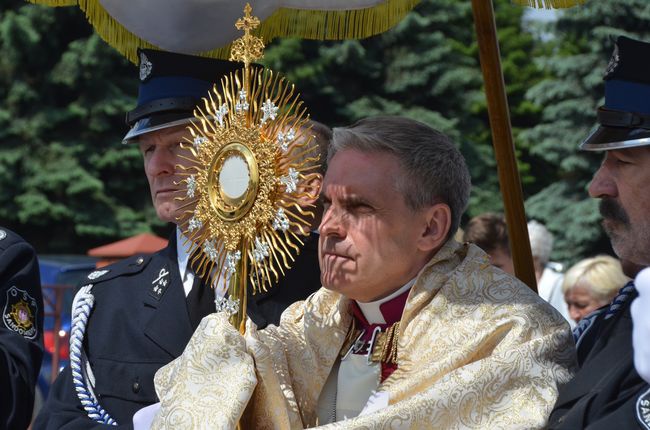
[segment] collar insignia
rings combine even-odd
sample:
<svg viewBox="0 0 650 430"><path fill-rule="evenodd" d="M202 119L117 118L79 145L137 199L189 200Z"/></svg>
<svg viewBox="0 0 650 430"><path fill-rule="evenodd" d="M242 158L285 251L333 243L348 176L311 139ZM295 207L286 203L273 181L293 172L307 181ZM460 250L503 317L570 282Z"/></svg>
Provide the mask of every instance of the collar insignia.
<svg viewBox="0 0 650 430"><path fill-rule="evenodd" d="M149 295L159 301L169 284L169 277L170 273L167 266L166 264L159 272L156 278L152 282L152 288Z"/></svg>

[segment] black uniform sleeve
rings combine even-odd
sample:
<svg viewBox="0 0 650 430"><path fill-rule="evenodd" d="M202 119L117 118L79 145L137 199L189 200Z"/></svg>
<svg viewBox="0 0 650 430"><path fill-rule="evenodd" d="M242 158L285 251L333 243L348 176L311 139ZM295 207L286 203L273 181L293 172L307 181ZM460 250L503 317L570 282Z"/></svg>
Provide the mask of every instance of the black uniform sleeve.
<svg viewBox="0 0 650 430"><path fill-rule="evenodd" d="M29 425L32 414L34 398L34 391L43 355L43 339L42 335L43 317L43 305L38 264L33 248L12 232L2 229L0 233L0 309L2 313L2 322L0 322L0 402L0 428L13 429L25 429Z"/></svg>

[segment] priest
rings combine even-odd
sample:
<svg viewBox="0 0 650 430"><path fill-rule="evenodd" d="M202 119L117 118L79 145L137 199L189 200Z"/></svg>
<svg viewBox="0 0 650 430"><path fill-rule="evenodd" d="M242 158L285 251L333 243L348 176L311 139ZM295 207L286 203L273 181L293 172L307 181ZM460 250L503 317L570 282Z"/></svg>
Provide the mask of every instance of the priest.
<svg viewBox="0 0 650 430"><path fill-rule="evenodd" d="M487 255L474 245L457 243L453 238L470 195L470 178L466 164L456 146L444 135L419 122L399 117L366 118L349 127L334 129L322 195L324 211L320 228L319 251L322 288L304 301L296 303L284 312L280 324L257 331L251 322L244 337L231 327L223 312L204 318L182 356L158 371L154 380L160 401L151 428L234 428L237 424L250 429L299 429L324 425L329 428L543 428L558 394L557 386L570 380L576 354L568 324L555 310L521 282L490 264Z"/></svg>

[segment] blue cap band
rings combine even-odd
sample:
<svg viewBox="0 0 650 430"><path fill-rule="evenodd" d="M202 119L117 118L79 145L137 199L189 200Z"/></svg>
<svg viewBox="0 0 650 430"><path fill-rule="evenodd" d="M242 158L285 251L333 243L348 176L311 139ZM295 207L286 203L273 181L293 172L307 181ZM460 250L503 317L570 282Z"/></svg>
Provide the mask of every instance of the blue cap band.
<svg viewBox="0 0 650 430"><path fill-rule="evenodd" d="M206 97L213 84L207 81L192 78L175 76L169 76L165 77L155 77L140 85L138 97L138 106L154 100L178 97L195 97L198 99Z"/></svg>
<svg viewBox="0 0 650 430"><path fill-rule="evenodd" d="M645 114L650 114L650 85L641 83L613 79L605 81L605 107L608 109Z"/></svg>

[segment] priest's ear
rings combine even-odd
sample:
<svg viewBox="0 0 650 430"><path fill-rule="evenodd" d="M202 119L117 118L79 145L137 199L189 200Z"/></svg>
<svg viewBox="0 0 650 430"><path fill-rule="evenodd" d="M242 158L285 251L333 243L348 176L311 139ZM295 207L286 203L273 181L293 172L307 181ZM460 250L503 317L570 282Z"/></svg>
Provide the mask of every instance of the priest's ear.
<svg viewBox="0 0 650 430"><path fill-rule="evenodd" d="M436 251L447 241L451 225L451 208L445 203L437 203L430 207L422 209L422 233L418 240L418 248L424 251Z"/></svg>

